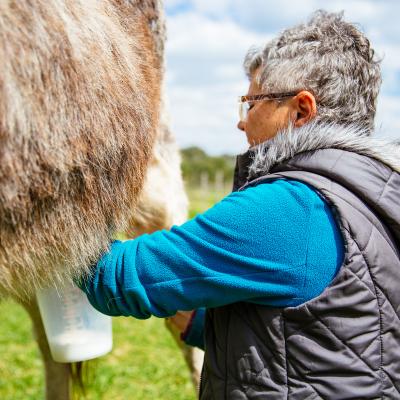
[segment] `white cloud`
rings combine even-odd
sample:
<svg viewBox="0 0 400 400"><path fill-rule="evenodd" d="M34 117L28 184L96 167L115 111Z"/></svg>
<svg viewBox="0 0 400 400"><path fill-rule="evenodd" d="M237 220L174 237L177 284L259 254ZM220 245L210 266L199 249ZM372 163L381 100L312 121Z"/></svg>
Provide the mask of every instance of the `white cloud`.
<svg viewBox="0 0 400 400"><path fill-rule="evenodd" d="M233 21L226 19L216 21L194 12L188 12L183 14L179 14L168 19L168 38L167 49L168 55L183 54L190 56L199 56L209 58L217 55L223 59L226 57L231 58L237 58L236 51L248 47L250 43L265 41L268 37L254 33L241 27Z"/></svg>
<svg viewBox="0 0 400 400"><path fill-rule="evenodd" d="M267 35L260 35L246 30L229 20L217 21L189 11L189 13L173 16L168 19L168 32L169 39L166 46L167 60L167 89L169 97L172 125L180 146L199 145L211 153L236 153L244 150L246 145L245 136L236 128L237 120L237 97L247 91L247 81L242 66L243 57L250 46L265 41Z"/></svg>
<svg viewBox="0 0 400 400"><path fill-rule="evenodd" d="M164 3L165 6L167 10L170 9L174 9L180 7L184 7L185 5L190 4L190 1L184 0L165 0Z"/></svg>
<svg viewBox="0 0 400 400"><path fill-rule="evenodd" d="M400 120L399 116L400 104L400 96L387 95L383 94L379 99L378 104L377 116L376 121L376 130L377 136L392 139L400 139Z"/></svg>

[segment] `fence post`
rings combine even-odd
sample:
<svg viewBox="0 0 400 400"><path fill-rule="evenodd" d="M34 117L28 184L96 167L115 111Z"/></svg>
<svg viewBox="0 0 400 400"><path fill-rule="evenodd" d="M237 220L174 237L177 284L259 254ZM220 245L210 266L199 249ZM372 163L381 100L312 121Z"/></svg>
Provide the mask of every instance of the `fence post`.
<svg viewBox="0 0 400 400"><path fill-rule="evenodd" d="M203 171L200 176L200 186L202 191L206 193L210 192L209 191L209 175L207 171Z"/></svg>
<svg viewBox="0 0 400 400"><path fill-rule="evenodd" d="M222 193L224 190L224 171L222 170L217 170L215 176L215 191L218 193Z"/></svg>

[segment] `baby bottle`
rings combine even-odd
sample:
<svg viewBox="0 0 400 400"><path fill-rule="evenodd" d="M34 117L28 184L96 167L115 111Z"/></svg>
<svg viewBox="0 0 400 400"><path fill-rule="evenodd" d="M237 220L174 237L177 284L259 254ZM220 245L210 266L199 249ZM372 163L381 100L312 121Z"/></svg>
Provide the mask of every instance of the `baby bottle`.
<svg viewBox="0 0 400 400"><path fill-rule="evenodd" d="M61 288L47 288L39 290L36 292L39 307L50 349L54 361L59 362L73 362L82 361L95 358L103 355L112 350L112 326L111 317L102 314L93 308L87 299L86 295L77 287L71 286Z"/></svg>

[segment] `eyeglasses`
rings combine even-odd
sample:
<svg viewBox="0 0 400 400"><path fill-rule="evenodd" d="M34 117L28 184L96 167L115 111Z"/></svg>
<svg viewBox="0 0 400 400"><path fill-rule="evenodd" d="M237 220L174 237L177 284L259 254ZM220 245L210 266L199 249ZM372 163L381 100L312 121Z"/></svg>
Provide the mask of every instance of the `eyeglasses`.
<svg viewBox="0 0 400 400"><path fill-rule="evenodd" d="M280 93L262 94L255 95L239 96L238 103L239 101L239 113L240 121L246 121L248 112L251 108L253 102L266 101L277 100L281 100L296 96L299 92L288 92L284 93Z"/></svg>

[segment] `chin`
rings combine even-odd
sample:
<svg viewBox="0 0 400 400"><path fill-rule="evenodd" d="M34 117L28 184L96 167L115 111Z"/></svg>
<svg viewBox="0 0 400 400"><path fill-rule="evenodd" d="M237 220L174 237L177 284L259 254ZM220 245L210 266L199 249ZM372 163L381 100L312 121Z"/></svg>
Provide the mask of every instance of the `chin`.
<svg viewBox="0 0 400 400"><path fill-rule="evenodd" d="M248 137L247 136L247 141L249 145L249 149L250 148L256 147L259 144L263 142L263 140L251 139Z"/></svg>
<svg viewBox="0 0 400 400"><path fill-rule="evenodd" d="M250 148L255 146L257 144L257 140L255 140L252 138L246 133L247 143L248 143Z"/></svg>

